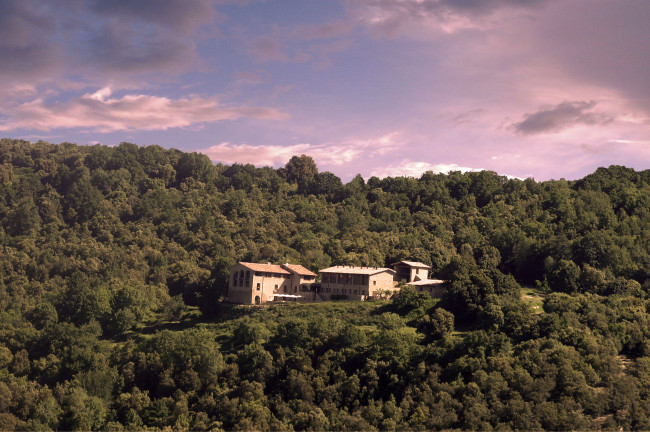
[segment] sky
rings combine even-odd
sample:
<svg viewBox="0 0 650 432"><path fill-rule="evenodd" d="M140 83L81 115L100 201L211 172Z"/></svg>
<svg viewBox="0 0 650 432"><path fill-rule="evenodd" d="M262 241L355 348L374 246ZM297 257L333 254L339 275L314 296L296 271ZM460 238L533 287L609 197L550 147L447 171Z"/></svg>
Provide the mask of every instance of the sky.
<svg viewBox="0 0 650 432"><path fill-rule="evenodd" d="M539 180L581 178L602 166L623 165L639 170L650 169L650 0L155 0L0 0L0 137L59 143L119 145L123 141L207 154L215 163L281 167L294 155L311 155L321 171L330 171L347 181L353 177L419 176L425 172L492 170L506 176Z"/></svg>

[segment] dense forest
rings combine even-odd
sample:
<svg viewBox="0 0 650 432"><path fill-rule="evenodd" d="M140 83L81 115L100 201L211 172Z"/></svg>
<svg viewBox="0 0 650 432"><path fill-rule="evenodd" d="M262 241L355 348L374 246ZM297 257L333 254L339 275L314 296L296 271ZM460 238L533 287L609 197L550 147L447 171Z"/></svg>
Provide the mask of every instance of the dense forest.
<svg viewBox="0 0 650 432"><path fill-rule="evenodd" d="M345 184L331 172L320 172L309 156L295 156L282 168L213 164L205 155L132 144L83 146L4 139L0 141L0 430L434 430L443 429L650 430L650 170L639 172L618 165L600 169L578 181L513 179L490 172L425 173L419 178L355 178ZM301 305L235 306L224 302L229 266L238 261L299 263L315 271L331 265L385 266L404 259L429 263L434 276L450 281L446 296L438 300L405 288L399 297L388 301L318 303Z"/></svg>

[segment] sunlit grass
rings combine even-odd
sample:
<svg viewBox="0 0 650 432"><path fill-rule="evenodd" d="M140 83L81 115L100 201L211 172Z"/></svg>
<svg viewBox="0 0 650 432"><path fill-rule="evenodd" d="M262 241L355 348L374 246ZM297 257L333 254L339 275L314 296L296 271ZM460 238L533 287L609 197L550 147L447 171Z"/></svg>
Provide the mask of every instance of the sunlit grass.
<svg viewBox="0 0 650 432"><path fill-rule="evenodd" d="M545 295L537 289L532 287L522 287L520 290L522 300L530 305L534 312L534 313L539 314L543 313L543 304Z"/></svg>

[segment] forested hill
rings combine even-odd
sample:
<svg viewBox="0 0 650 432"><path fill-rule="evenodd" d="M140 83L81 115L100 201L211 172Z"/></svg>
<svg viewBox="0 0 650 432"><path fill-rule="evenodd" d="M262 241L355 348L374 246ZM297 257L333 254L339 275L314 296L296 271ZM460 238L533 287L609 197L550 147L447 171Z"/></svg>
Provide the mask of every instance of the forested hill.
<svg viewBox="0 0 650 432"><path fill-rule="evenodd" d="M425 174L418 178L355 178L346 184L330 172L319 172L311 157L295 156L281 169L215 165L204 155L126 143L113 147L4 140L0 140L0 429L151 427L249 429L488 429L502 424L514 429L555 429L601 427L649 428L650 338L650 170L639 172L618 165L600 169L579 181L542 181L508 179L491 172ZM325 329L303 317L261 328L248 316L231 339L208 327L134 337L150 323L176 320L195 305L216 323L238 310L223 305L228 267L238 261L299 263L315 271L331 265L386 266L403 258L431 264L433 275L453 282L441 304L409 292L398 302L384 304L360 327L339 317ZM534 287L546 296L543 314L536 314L520 297L520 286ZM620 357L632 363L621 369Z"/></svg>

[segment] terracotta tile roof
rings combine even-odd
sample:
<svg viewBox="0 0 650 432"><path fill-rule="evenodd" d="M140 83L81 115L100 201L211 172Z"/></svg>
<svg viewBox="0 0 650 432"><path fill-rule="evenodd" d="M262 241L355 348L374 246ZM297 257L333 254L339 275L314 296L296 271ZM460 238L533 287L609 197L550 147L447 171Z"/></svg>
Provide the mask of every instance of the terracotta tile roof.
<svg viewBox="0 0 650 432"><path fill-rule="evenodd" d="M391 264L391 266L402 264L412 267L417 268L425 268L429 269L432 267L430 266L420 262L402 261L399 262Z"/></svg>
<svg viewBox="0 0 650 432"><path fill-rule="evenodd" d="M301 265L296 265L287 263L281 266L286 269L299 275L316 277L317 275Z"/></svg>
<svg viewBox="0 0 650 432"><path fill-rule="evenodd" d="M269 264L261 264L255 263L239 262L239 264L251 270L259 272L275 273L284 274L290 274L290 272L283 268L279 265Z"/></svg>
<svg viewBox="0 0 650 432"><path fill-rule="evenodd" d="M318 272L323 273L331 273L352 274L356 274L371 275L387 271L395 275L395 271L391 269L378 267L363 267L341 266L335 266L329 268L323 269Z"/></svg>

